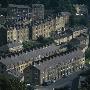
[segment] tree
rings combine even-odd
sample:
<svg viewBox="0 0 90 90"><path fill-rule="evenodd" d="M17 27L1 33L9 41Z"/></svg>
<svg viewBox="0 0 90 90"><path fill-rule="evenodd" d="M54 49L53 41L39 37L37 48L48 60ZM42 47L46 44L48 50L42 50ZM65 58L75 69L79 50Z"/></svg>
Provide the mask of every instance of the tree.
<svg viewBox="0 0 90 90"><path fill-rule="evenodd" d="M11 78L11 77L7 75L8 76L2 75L0 75L0 90L26 90L25 84L22 82L21 82L16 78Z"/></svg>
<svg viewBox="0 0 90 90"><path fill-rule="evenodd" d="M54 39L50 37L46 38L45 38L42 36L41 36L37 38L37 42L43 44L44 45L54 43Z"/></svg>
<svg viewBox="0 0 90 90"><path fill-rule="evenodd" d="M27 41L23 42L23 47L26 48L32 48L34 43L34 42L30 40L31 41Z"/></svg>
<svg viewBox="0 0 90 90"><path fill-rule="evenodd" d="M88 48L85 53L85 55L86 59L90 59L90 48Z"/></svg>
<svg viewBox="0 0 90 90"><path fill-rule="evenodd" d="M44 43L44 37L43 36L39 36L37 39L38 42L40 43Z"/></svg>
<svg viewBox="0 0 90 90"><path fill-rule="evenodd" d="M1 3L3 8L9 7L8 6L8 0L1 0L0 3Z"/></svg>

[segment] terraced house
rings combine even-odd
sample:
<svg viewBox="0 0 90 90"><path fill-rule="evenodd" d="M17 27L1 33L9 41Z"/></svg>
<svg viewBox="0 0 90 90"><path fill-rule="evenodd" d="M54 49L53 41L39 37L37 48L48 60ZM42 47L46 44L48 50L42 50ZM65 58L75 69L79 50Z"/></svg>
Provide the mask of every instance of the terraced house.
<svg viewBox="0 0 90 90"><path fill-rule="evenodd" d="M6 69L8 72L9 73L12 75L14 75L16 77L22 76L20 75L23 74L23 71L27 66L32 65L33 60L34 61L38 61L38 59L51 55L52 55L56 52L59 52L59 49L60 47L53 44L52 44L48 46L43 46L43 47L31 50L26 50L28 51L25 50L15 53L4 55L0 57L0 62L4 64L5 66L6 64Z"/></svg>
<svg viewBox="0 0 90 90"><path fill-rule="evenodd" d="M54 21L54 19L50 18L46 19L45 19L41 21L41 20L34 23L32 27L31 25L32 35L32 39L35 40L38 38L36 37L42 36L48 38L46 37L50 37L50 32L55 30Z"/></svg>
<svg viewBox="0 0 90 90"><path fill-rule="evenodd" d="M7 9L8 13L8 17L10 18L14 18L13 19L20 16L25 16L27 14L28 16L30 12L31 14L31 8L30 7L25 5L21 5L9 4Z"/></svg>
<svg viewBox="0 0 90 90"><path fill-rule="evenodd" d="M81 50L77 49L78 50L67 51L69 52L55 54L50 56L46 57L43 58L38 60L39 61L35 61L34 60L33 65L31 65L24 70L24 77L26 82L31 84L34 85L40 85L46 82L51 81L57 80L63 77L64 76L70 75L72 73L80 70L80 69L84 67L85 63L85 56L83 52Z"/></svg>
<svg viewBox="0 0 90 90"><path fill-rule="evenodd" d="M23 41L27 41L29 38L29 30L28 26L22 24L20 25L10 26L8 27L7 25L7 42L13 42L11 43L16 42L21 42L22 44Z"/></svg>
<svg viewBox="0 0 90 90"><path fill-rule="evenodd" d="M36 38L38 37L42 35L42 36L48 38L46 37L50 37L52 31L53 32L57 30L57 31L61 31L63 30L61 29L66 30L64 29L67 22L65 19L66 18L69 18L62 15L60 13L52 17L50 16L51 17L46 17L46 19L37 21L34 22L32 26L31 24L32 38L34 40L38 39ZM67 15L66 14L66 16L67 16ZM69 20L70 19L68 19L68 20Z"/></svg>

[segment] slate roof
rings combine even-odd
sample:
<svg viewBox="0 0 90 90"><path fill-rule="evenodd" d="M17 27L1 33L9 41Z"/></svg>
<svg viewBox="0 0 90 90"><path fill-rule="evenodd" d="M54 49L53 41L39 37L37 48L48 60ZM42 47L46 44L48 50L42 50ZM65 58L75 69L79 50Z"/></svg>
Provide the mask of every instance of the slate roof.
<svg viewBox="0 0 90 90"><path fill-rule="evenodd" d="M11 48L19 46L24 46L20 43L10 43L6 45L8 46L6 47Z"/></svg>
<svg viewBox="0 0 90 90"><path fill-rule="evenodd" d="M78 49L78 50L73 51L67 54L62 55L54 57L54 58L47 59L47 61L41 62L40 63L40 64L35 63L34 66L35 67L41 71L42 72L46 69L44 68L49 68L47 69L52 68L53 68L60 63L61 64L65 63L69 63L70 61L70 60L74 59L72 60L77 60L74 58L82 58L84 54L83 53L82 51Z"/></svg>
<svg viewBox="0 0 90 90"><path fill-rule="evenodd" d="M85 36L81 35L76 38L80 41L86 40L88 38Z"/></svg>
<svg viewBox="0 0 90 90"><path fill-rule="evenodd" d="M58 39L68 37L74 34L73 33L73 32L69 30L65 30L67 31L62 32L59 34L56 32L54 32L52 36L56 39Z"/></svg>
<svg viewBox="0 0 90 90"><path fill-rule="evenodd" d="M5 58L1 58L0 62L1 62L7 66L13 64L13 65L22 64L22 62L25 63L25 61L31 61L29 60L34 61L32 60L36 61L37 60L36 57L40 57L38 56L43 57L47 54L48 56L49 52L54 52L59 49L59 46L57 46L53 44L49 45L51 46L44 47L39 49L33 50L28 51L17 54L13 54L9 56L8 54Z"/></svg>
<svg viewBox="0 0 90 90"><path fill-rule="evenodd" d="M79 26L75 25L72 29L72 31L77 31L85 29L86 29L88 28L82 25L83 26Z"/></svg>
<svg viewBox="0 0 90 90"><path fill-rule="evenodd" d="M9 7L13 7L20 8L31 8L29 6L21 5L9 4Z"/></svg>
<svg viewBox="0 0 90 90"><path fill-rule="evenodd" d="M8 74L17 78L21 80L23 78L23 74L19 72L18 72L14 69L10 69L12 70L8 70Z"/></svg>

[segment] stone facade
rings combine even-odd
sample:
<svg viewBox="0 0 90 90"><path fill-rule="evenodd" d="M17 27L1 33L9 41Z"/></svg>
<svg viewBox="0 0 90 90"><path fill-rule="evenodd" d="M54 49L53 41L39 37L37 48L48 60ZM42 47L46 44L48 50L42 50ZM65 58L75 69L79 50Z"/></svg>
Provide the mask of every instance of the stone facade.
<svg viewBox="0 0 90 90"><path fill-rule="evenodd" d="M15 72L23 73L23 71L27 66L31 65L33 61L37 61L39 59L49 55L53 55L54 53L59 51L59 46L57 46L53 44L48 46L43 46L43 47L39 49L39 48L31 50L26 50L28 51L24 50L23 50L19 52L6 55L1 56L0 59L1 59L0 62L1 62L7 66L6 70L7 68L7 71L11 72L9 71L14 71L13 75L14 73L15 75Z"/></svg>
<svg viewBox="0 0 90 90"><path fill-rule="evenodd" d="M44 19L44 5L42 4L32 4L32 16L33 20Z"/></svg>
<svg viewBox="0 0 90 90"><path fill-rule="evenodd" d="M14 27L7 27L7 42L10 43L10 42L13 43L15 42L20 43L18 42L22 43L24 41L28 41L29 39L29 30L28 26L24 25L18 25Z"/></svg>
<svg viewBox="0 0 90 90"><path fill-rule="evenodd" d="M35 61L31 69L31 70L27 68L27 70L26 68L24 73L26 74L24 74L27 81L28 79L30 78L25 75L31 75L29 76L35 80L35 82L39 82L40 79L40 83L35 84L38 85L45 83L43 82L45 82L57 80L63 77L64 76L70 75L70 74L79 70L84 67L85 63L85 58L84 53L79 50L75 50L75 51L68 52L65 54L66 53L62 54L58 54L53 56L46 57L38 61ZM33 68L37 71L36 72L31 74L31 72ZM35 74L36 75L38 75L35 77L39 77L37 79L33 78ZM34 81L30 81L32 85L32 83Z"/></svg>
<svg viewBox="0 0 90 90"><path fill-rule="evenodd" d="M38 21L34 22L33 26L31 26L32 36L33 41L34 40L38 39L36 38L39 37L41 35L46 38L49 37L50 37L51 33L52 32L57 30L61 31L59 30L63 30L61 29L65 27L65 20L63 16L59 15L58 15L54 17L49 17L43 20Z"/></svg>
<svg viewBox="0 0 90 90"><path fill-rule="evenodd" d="M29 6L21 5L9 4L7 9L8 13L8 17L11 18L15 18L21 16L25 16L27 14L28 16L31 11L31 8Z"/></svg>

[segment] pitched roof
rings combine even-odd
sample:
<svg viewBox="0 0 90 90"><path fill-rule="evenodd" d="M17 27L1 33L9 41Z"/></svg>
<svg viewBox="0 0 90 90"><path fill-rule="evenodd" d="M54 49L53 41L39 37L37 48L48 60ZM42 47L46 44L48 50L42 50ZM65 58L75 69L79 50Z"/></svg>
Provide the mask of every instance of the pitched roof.
<svg viewBox="0 0 90 90"><path fill-rule="evenodd" d="M37 61L39 57L43 57L47 55L46 54L48 55L50 51L51 53L54 52L59 49L59 46L57 46L53 44L52 44L46 47L45 46L42 48L38 49L34 50L36 49L28 51L17 54L13 54L10 56L6 56L5 58L1 58L0 62L1 62L7 66L10 65L14 64L12 65L15 65L25 63L25 61L34 61L32 60Z"/></svg>
<svg viewBox="0 0 90 90"><path fill-rule="evenodd" d="M47 68L49 69L50 68L54 68L56 65L65 63L69 63L71 59L72 60L76 60L76 58L79 59L77 58L82 58L83 56L83 52L82 51L78 49L78 50L73 51L64 55L57 56L53 58L48 59L45 61L38 63L40 64L35 63L34 66L42 72Z"/></svg>
<svg viewBox="0 0 90 90"><path fill-rule="evenodd" d="M21 5L9 4L9 7L13 7L20 8L30 8L30 7L25 5Z"/></svg>

